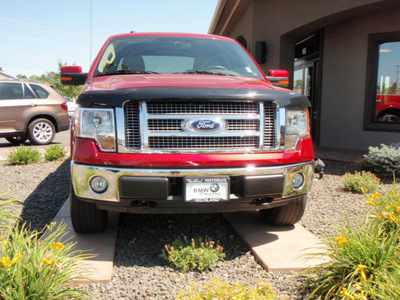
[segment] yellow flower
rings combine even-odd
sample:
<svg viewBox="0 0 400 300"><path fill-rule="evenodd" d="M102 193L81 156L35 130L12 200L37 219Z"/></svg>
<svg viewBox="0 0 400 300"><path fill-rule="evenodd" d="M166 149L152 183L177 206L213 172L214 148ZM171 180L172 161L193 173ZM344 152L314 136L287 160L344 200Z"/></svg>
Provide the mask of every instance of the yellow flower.
<svg viewBox="0 0 400 300"><path fill-rule="evenodd" d="M339 293L349 299L354 300L355 298L348 293L346 288L342 288L344 289Z"/></svg>
<svg viewBox="0 0 400 300"><path fill-rule="evenodd" d="M21 259L22 255L18 253L12 260L10 264L10 266L14 265L19 259L20 257Z"/></svg>
<svg viewBox="0 0 400 300"><path fill-rule="evenodd" d="M393 213L388 213L386 217L395 223L398 223L398 221L396 217L395 217Z"/></svg>
<svg viewBox="0 0 400 300"><path fill-rule="evenodd" d="M338 242L339 246L347 242L346 238L342 236L338 237L336 237L336 238Z"/></svg>
<svg viewBox="0 0 400 300"><path fill-rule="evenodd" d="M18 260L22 255L18 253L11 261L11 263L9 257L2 257L1 263L0 263L3 268L9 268L17 262Z"/></svg>
<svg viewBox="0 0 400 300"><path fill-rule="evenodd" d="M366 275L364 272L364 269L368 267L364 265L358 265L359 271L360 271L360 275L363 281L366 281L367 280Z"/></svg>
<svg viewBox="0 0 400 300"><path fill-rule="evenodd" d="M43 258L42 261L42 263L50 265L53 265L54 263L54 262L45 258Z"/></svg>
<svg viewBox="0 0 400 300"><path fill-rule="evenodd" d="M356 291L362 291L363 289L363 287L361 285L357 284L355 284L354 287Z"/></svg>
<svg viewBox="0 0 400 300"><path fill-rule="evenodd" d="M52 249L54 249L59 250L64 248L64 245L62 243L58 242L53 244L49 247Z"/></svg>
<svg viewBox="0 0 400 300"><path fill-rule="evenodd" d="M366 194L367 192L364 187L361 187L361 192L362 190L363 194Z"/></svg>
<svg viewBox="0 0 400 300"><path fill-rule="evenodd" d="M9 267L9 258L7 257L2 257L1 264L2 267L7 268Z"/></svg>
<svg viewBox="0 0 400 300"><path fill-rule="evenodd" d="M392 189L391 192L392 195L395 196L396 196L397 192Z"/></svg>
<svg viewBox="0 0 400 300"><path fill-rule="evenodd" d="M364 203L367 205L371 205L375 206L375 203L373 199L370 199Z"/></svg>
<svg viewBox="0 0 400 300"><path fill-rule="evenodd" d="M382 195L378 192L376 193L372 195L371 194L371 198L380 198L381 196Z"/></svg>

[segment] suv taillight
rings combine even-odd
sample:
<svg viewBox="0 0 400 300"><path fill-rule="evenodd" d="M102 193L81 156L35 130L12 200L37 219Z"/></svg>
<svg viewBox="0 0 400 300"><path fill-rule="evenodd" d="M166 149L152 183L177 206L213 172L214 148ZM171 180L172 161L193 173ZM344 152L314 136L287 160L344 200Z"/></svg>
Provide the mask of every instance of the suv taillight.
<svg viewBox="0 0 400 300"><path fill-rule="evenodd" d="M62 104L61 105L62 109L66 111L68 110L67 101L66 101Z"/></svg>

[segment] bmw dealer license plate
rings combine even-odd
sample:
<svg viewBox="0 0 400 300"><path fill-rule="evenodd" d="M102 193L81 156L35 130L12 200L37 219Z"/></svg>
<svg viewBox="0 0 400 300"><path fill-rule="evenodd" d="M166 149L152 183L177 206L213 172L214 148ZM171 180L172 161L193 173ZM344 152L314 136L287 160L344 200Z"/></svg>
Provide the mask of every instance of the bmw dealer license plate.
<svg viewBox="0 0 400 300"><path fill-rule="evenodd" d="M205 203L212 202L229 201L229 177L220 177L216 178L212 177L207 178L199 177L185 177L184 180L185 197L185 201L190 202L203 202Z"/></svg>

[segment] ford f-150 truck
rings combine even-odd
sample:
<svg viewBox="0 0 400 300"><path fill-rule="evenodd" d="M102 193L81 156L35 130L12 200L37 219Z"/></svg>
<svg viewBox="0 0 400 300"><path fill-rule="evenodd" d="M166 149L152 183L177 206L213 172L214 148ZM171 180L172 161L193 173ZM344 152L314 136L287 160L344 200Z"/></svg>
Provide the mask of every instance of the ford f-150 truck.
<svg viewBox="0 0 400 300"><path fill-rule="evenodd" d="M257 210L268 224L291 225L300 220L305 210L307 195L311 188L316 167L310 131L308 108L310 104L307 97L272 84L248 52L236 41L222 36L191 34L153 33L130 33L110 37L105 43L88 73L82 73L82 67L68 66L61 68L61 79L64 84L75 85L84 84L72 122L71 133L71 216L74 229L78 233L99 232L106 228L108 211L143 213L211 213ZM282 72L274 71L271 76L282 76Z"/></svg>

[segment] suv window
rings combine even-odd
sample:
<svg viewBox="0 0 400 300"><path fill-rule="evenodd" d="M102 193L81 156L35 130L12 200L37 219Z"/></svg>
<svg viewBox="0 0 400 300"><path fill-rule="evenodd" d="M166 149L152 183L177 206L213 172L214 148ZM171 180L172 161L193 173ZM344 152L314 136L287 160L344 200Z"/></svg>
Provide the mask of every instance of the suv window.
<svg viewBox="0 0 400 300"><path fill-rule="evenodd" d="M32 99L36 98L32 91L30 89L27 84L24 84L25 99Z"/></svg>
<svg viewBox="0 0 400 300"><path fill-rule="evenodd" d="M23 99L23 95L22 84L20 83L15 83L4 82L0 83L0 98L1 100L12 99Z"/></svg>
<svg viewBox="0 0 400 300"><path fill-rule="evenodd" d="M31 87L39 98L46 98L50 95L49 94L45 89L38 85L34 84L30 84Z"/></svg>

